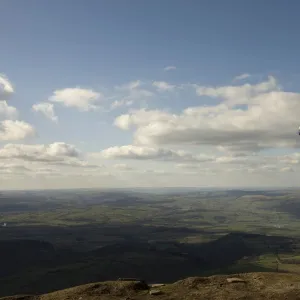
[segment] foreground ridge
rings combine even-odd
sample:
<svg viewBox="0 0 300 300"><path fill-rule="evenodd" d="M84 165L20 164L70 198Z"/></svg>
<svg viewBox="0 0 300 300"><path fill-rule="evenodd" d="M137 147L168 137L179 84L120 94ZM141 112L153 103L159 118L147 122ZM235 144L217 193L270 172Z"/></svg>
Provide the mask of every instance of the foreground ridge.
<svg viewBox="0 0 300 300"><path fill-rule="evenodd" d="M142 280L129 278L128 280L123 278L116 281L110 281L88 284L70 288L42 295L19 295L0 298L2 300L60 300L65 299L88 300L94 300L98 299L109 300L121 299L126 300L151 299L188 299L212 299L216 300L251 299L270 299L274 300L285 299L291 300L296 299L300 299L300 275L283 273L242 273L244 274L224 275L218 275L207 277L192 277L169 284L158 283L154 284L148 284Z"/></svg>

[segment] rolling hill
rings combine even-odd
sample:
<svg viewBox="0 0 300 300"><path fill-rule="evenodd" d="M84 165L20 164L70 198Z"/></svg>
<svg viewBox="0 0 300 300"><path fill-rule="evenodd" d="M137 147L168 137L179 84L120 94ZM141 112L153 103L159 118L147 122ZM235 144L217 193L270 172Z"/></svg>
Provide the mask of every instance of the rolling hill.
<svg viewBox="0 0 300 300"><path fill-rule="evenodd" d="M94 300L98 299L107 300L114 300L121 299L132 300L155 299L190 300L194 299L217 300L235 300L239 299L260 300L285 300L283 299L293 300L300 299L300 275L277 273L245 273L243 274L236 274L229 276L223 275L219 275L207 277L192 277L169 284L157 284L149 285L143 281L110 281L94 283L79 286L46 294L38 295L23 295L0 298L2 300L64 300L68 299L73 300Z"/></svg>

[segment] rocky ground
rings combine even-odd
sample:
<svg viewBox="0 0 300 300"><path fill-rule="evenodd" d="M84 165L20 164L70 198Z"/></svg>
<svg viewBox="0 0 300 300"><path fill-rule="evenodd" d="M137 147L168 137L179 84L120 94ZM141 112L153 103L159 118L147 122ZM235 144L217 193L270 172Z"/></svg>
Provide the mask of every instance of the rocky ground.
<svg viewBox="0 0 300 300"><path fill-rule="evenodd" d="M2 300L60 300L64 299L73 300L97 300L95 299L110 300L121 299L125 300L160 299L187 300L191 299L216 300L251 299L256 300L263 299L278 300L285 299L289 300L300 299L300 275L280 273L246 273L244 274L237 274L228 276L222 275L207 277L193 277L178 281L172 284L161 284L149 285L142 281L113 281L88 284L42 295L23 295L0 298Z"/></svg>

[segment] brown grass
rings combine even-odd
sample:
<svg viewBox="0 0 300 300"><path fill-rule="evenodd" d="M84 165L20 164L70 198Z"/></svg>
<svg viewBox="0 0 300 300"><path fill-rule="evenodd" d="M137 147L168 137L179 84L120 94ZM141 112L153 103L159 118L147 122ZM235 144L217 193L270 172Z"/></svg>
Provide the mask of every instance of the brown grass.
<svg viewBox="0 0 300 300"><path fill-rule="evenodd" d="M190 300L194 299L217 300L235 300L239 299L268 300L284 300L282 299L293 300L300 299L300 276L295 274L275 273L248 273L244 274L236 274L228 276L221 275L206 277L191 277L171 284L167 284L158 288L162 293L159 295L150 295L148 286L140 282L125 282L119 281L96 283L71 288L39 296L20 296L0 298L0 300L83 300L94 300L98 299L105 300L114 300L118 299L135 300L153 299L164 300ZM244 280L240 282L228 282L227 279L232 277Z"/></svg>

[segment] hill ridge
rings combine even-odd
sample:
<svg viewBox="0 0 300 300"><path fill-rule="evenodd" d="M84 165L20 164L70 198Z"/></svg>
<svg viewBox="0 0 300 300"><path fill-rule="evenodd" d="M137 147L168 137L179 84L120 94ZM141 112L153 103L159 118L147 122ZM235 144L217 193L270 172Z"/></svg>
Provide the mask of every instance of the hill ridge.
<svg viewBox="0 0 300 300"><path fill-rule="evenodd" d="M20 295L4 297L0 298L0 300L64 300L62 299L93 300L99 299L108 300L114 300L118 299L129 300L139 300L155 298L158 299L168 299L179 300L184 299L188 300L193 299L235 300L240 299L265 299L267 300L300 299L300 275L287 273L279 273L265 272L259 273L255 272L253 273L242 273L226 275L216 275L204 277L189 277L175 282L171 284L148 284L142 280L122 280L98 282L91 283L69 288L41 295Z"/></svg>

